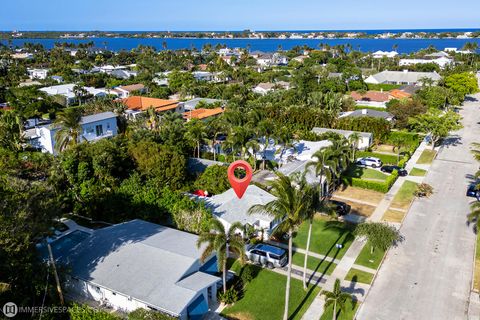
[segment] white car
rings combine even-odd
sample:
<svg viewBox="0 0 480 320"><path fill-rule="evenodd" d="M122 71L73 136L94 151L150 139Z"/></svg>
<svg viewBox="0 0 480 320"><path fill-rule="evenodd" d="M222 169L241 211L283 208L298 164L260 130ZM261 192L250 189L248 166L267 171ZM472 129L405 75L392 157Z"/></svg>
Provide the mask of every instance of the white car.
<svg viewBox="0 0 480 320"><path fill-rule="evenodd" d="M356 164L362 166L369 166L375 168L379 168L382 166L382 162L379 158L371 157L364 157L356 160Z"/></svg>

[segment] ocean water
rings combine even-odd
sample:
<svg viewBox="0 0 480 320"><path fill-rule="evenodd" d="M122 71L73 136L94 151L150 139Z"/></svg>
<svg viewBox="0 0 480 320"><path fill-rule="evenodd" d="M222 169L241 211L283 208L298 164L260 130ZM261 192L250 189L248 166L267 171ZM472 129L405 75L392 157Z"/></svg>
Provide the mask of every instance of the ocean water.
<svg viewBox="0 0 480 320"><path fill-rule="evenodd" d="M366 52L370 52L379 50L388 51L392 50L395 45L399 53L407 53L414 52L427 47L431 45L440 50L449 47L461 48L467 42L476 42L480 45L480 39L366 39L222 39L160 38L91 38L87 39L12 39L12 46L22 47L24 43L39 43L48 49L53 48L55 43L73 43L75 44L93 41L95 46L115 51L126 50L130 50L141 45L154 47L158 50L162 50L165 42L168 49L190 49L195 48L199 50L208 43L214 46L218 44L225 45L231 48L238 47L267 52L271 52L276 51L280 48L284 50L288 50L296 46L301 46L305 45L314 48L319 48L319 44L327 44L331 46L351 44L354 49ZM7 45L8 40L1 40L3 44Z"/></svg>

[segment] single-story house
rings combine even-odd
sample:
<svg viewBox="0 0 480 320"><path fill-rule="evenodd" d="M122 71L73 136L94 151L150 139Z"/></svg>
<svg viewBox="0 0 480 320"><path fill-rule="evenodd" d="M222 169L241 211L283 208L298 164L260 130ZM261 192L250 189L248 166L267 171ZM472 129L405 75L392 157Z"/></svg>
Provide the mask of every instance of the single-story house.
<svg viewBox="0 0 480 320"><path fill-rule="evenodd" d="M111 75L116 78L121 79L128 79L132 77L136 77L138 73L135 71L128 70L122 69L116 69L111 72Z"/></svg>
<svg viewBox="0 0 480 320"><path fill-rule="evenodd" d="M357 105L384 108L386 108L386 103L391 99L388 92L374 91L368 91L364 93L360 93L356 91L352 91L350 95L355 101Z"/></svg>
<svg viewBox="0 0 480 320"><path fill-rule="evenodd" d="M204 108L200 108L184 112L183 114L183 118L188 121L192 119L197 119L202 120L222 114L225 110L221 107L210 109Z"/></svg>
<svg viewBox="0 0 480 320"><path fill-rule="evenodd" d="M276 199L276 197L255 185L249 185L243 197L239 199L232 188L221 194L215 195L209 198L196 198L204 201L207 208L210 208L215 218L219 220L227 230L234 222L239 222L243 225L249 225L254 227L259 233L263 233L264 238L269 238L272 234L280 221L276 220L271 216L264 214L248 214L249 209L257 204L264 205Z"/></svg>
<svg viewBox="0 0 480 320"><path fill-rule="evenodd" d="M185 111L189 111L195 109L199 103L208 104L206 105L215 104L224 105L226 101L218 99L200 98L195 98L184 102L180 102L183 106Z"/></svg>
<svg viewBox="0 0 480 320"><path fill-rule="evenodd" d="M424 78L430 79L435 83L439 81L441 77L438 73L434 72L411 72L407 70L401 71L383 71L374 75L372 75L365 79L365 83L376 84L385 84L408 85L421 85Z"/></svg>
<svg viewBox="0 0 480 320"><path fill-rule="evenodd" d="M51 96L60 95L64 97L67 105L74 103L78 99L75 92L75 88L76 84L63 84L59 85L41 88L39 90L46 93L46 94ZM97 98L105 97L107 94L105 89L99 89L91 87L82 87L85 92L90 95Z"/></svg>
<svg viewBox="0 0 480 320"><path fill-rule="evenodd" d="M147 89L143 84L132 84L134 85L120 86L116 87L108 92L111 94L118 96L120 98L125 98L129 97L131 93L144 93L148 90Z"/></svg>
<svg viewBox="0 0 480 320"><path fill-rule="evenodd" d="M216 276L217 268L216 258L213 254L203 263L200 258L204 247L198 249L196 244L198 239L196 235L137 219L88 232L82 229L74 229L51 242L53 254L59 265L65 265L67 272L64 284L66 290L83 299L87 299L123 312L130 312L139 308L161 312L182 320L191 319L200 320L216 302L217 284L221 279ZM40 246L39 250L46 259L45 249Z"/></svg>
<svg viewBox="0 0 480 320"><path fill-rule="evenodd" d="M220 82L221 80L219 77L219 73L215 73L207 71L193 71L192 74L194 78L198 81L215 82Z"/></svg>
<svg viewBox="0 0 480 320"><path fill-rule="evenodd" d="M397 56L398 54L398 52L394 51L382 51L380 50L373 53L372 52L372 57L376 59L380 59L384 57L389 58L393 58Z"/></svg>
<svg viewBox="0 0 480 320"><path fill-rule="evenodd" d="M390 122L393 121L394 117L393 115L387 112L374 110L372 109L359 109L354 111L344 112L340 114L339 118L350 117L367 117L382 118Z"/></svg>
<svg viewBox="0 0 480 320"><path fill-rule="evenodd" d="M139 96L131 96L120 101L128 108L125 112L128 116L134 117L138 114L146 111L150 108L154 108L156 112L163 112L170 111L179 113L183 113L184 109L182 104L175 100L170 100L154 98Z"/></svg>
<svg viewBox="0 0 480 320"><path fill-rule="evenodd" d="M362 132L346 130L333 129L325 128L314 127L311 131L317 134L323 134L328 132L332 132L343 136L347 139L354 133L359 134L360 138L358 142L358 149L362 150L368 148L372 145L373 141L373 134L368 132Z"/></svg>
<svg viewBox="0 0 480 320"><path fill-rule="evenodd" d="M83 116L80 121L80 124L82 128L82 132L78 142L85 141L92 142L100 139L112 137L117 135L117 116L112 112L104 112L87 116ZM41 151L56 154L55 148L56 140L55 136L59 128L54 124L48 124L50 125L40 126L35 128L35 134L30 137L30 144L35 147L41 149Z"/></svg>
<svg viewBox="0 0 480 320"><path fill-rule="evenodd" d="M259 94L264 95L268 94L270 92L275 91L276 88L280 88L286 90L290 89L290 83L283 81L277 81L279 82L271 83L272 82L264 83L260 83L255 87L251 90L254 90L252 91Z"/></svg>
<svg viewBox="0 0 480 320"><path fill-rule="evenodd" d="M432 59L400 59L399 64L399 66L406 66L419 64L423 64L432 63L437 64L440 68L444 68L444 67L453 63L453 59L445 57L438 57L440 58Z"/></svg>

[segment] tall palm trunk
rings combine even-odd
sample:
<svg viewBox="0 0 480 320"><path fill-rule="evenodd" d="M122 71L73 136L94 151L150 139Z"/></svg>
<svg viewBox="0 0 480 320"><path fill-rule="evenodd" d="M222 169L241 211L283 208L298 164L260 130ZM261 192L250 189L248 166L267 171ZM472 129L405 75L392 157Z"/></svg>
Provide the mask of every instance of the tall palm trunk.
<svg viewBox="0 0 480 320"><path fill-rule="evenodd" d="M335 299L334 305L333 316L333 320L336 320L336 312L337 314L336 310L336 307L337 303Z"/></svg>
<svg viewBox="0 0 480 320"><path fill-rule="evenodd" d="M197 145L197 150L198 148L197 155L198 153L198 158L200 158L200 143L198 140Z"/></svg>
<svg viewBox="0 0 480 320"><path fill-rule="evenodd" d="M226 271L227 265L227 257L223 263L223 291L224 295L226 292L226 277L227 269Z"/></svg>
<svg viewBox="0 0 480 320"><path fill-rule="evenodd" d="M288 235L289 235L288 252L288 263L287 280L286 285L285 300L285 304L283 320L288 320L289 299L290 287L291 274L292 264L292 241L293 243L292 236L292 230L289 230Z"/></svg>
<svg viewBox="0 0 480 320"><path fill-rule="evenodd" d="M306 248L305 253L304 263L303 278L303 286L306 291L307 288L306 277L307 267L307 263L308 259L310 242L312 229L313 221L313 219L310 219L309 224L309 228L308 232Z"/></svg>

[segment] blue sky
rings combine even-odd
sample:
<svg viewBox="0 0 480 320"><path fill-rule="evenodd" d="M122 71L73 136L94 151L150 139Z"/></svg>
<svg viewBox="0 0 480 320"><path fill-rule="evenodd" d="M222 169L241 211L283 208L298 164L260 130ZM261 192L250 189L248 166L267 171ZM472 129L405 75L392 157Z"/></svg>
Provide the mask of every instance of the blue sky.
<svg viewBox="0 0 480 320"><path fill-rule="evenodd" d="M165 30L241 30L245 29L260 30L299 30L344 29L469 28L480 27L480 0L458 0L454 1L436 0L405 0L399 1L379 0L332 0L238 0L234 1L222 0L77 0L16 0L14 1L2 1L0 17L0 30Z"/></svg>

